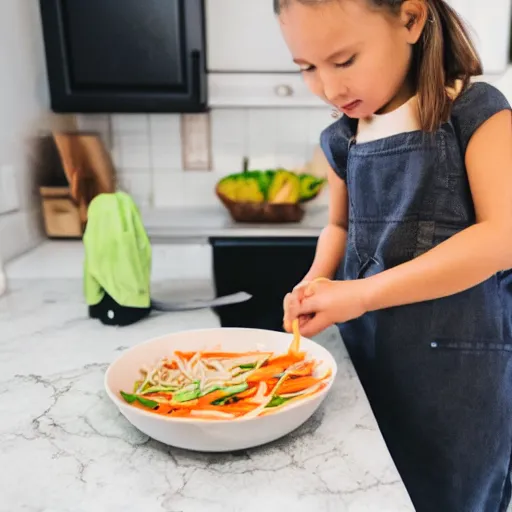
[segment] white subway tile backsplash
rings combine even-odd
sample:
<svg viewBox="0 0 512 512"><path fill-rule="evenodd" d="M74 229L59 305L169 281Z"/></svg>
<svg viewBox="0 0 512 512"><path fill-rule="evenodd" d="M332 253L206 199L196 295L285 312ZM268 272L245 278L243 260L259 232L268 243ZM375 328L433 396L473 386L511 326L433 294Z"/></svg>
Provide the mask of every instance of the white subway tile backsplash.
<svg viewBox="0 0 512 512"><path fill-rule="evenodd" d="M299 147L304 147L308 141L308 119L309 111L302 109L283 109L277 112L277 134L279 146L282 145L293 145Z"/></svg>
<svg viewBox="0 0 512 512"><path fill-rule="evenodd" d="M153 169L182 169L181 128L180 115L176 114L163 114L159 115L149 115L149 130L151 154L151 165Z"/></svg>
<svg viewBox="0 0 512 512"><path fill-rule="evenodd" d="M244 157L248 154L247 111L242 109L220 109L211 111L211 130L213 169L217 172L225 175L234 172L238 172L242 170Z"/></svg>
<svg viewBox="0 0 512 512"><path fill-rule="evenodd" d="M114 114L112 117L112 127L115 134L124 133L148 133L149 125L149 116L144 114Z"/></svg>
<svg viewBox="0 0 512 512"><path fill-rule="evenodd" d="M316 108L309 110L307 123L308 127L308 141L310 145L318 145L320 140L320 134L324 129L335 121L331 115L331 109L327 108Z"/></svg>
<svg viewBox="0 0 512 512"><path fill-rule="evenodd" d="M206 171L183 172L181 116L177 114L117 114L108 116L83 116L82 126L99 128L108 126L112 134L112 156L122 184L142 206L151 205L158 208L181 206L186 207L219 204L214 191L217 181L224 175L242 170L244 157L249 157L249 168L274 168L278 166L297 169L303 168L313 155L314 148L318 145L321 131L333 122L328 106L315 108L248 108L214 109L210 112L212 171Z"/></svg>
<svg viewBox="0 0 512 512"><path fill-rule="evenodd" d="M156 208L166 208L173 207L188 206L187 201L192 201L186 197L184 191L185 191L184 180L187 174L183 172L171 172L168 170L155 170L153 174L153 181L154 185L153 194L153 206ZM193 199L197 200L200 198L195 198Z"/></svg>
<svg viewBox="0 0 512 512"><path fill-rule="evenodd" d="M114 145L120 152L120 164L123 169L142 170L151 170L151 165L150 142L148 132L132 133L123 132L115 134Z"/></svg>
<svg viewBox="0 0 512 512"><path fill-rule="evenodd" d="M306 148L303 148L301 152L303 154L298 155L290 150L289 154L284 153L284 152L276 157L276 163L275 167L293 170L300 170L306 167L305 163Z"/></svg>
<svg viewBox="0 0 512 512"><path fill-rule="evenodd" d="M275 156L278 148L277 139L277 125L278 109L248 109L248 121L247 125L248 135L248 156L251 161L262 156Z"/></svg>
<svg viewBox="0 0 512 512"><path fill-rule="evenodd" d="M213 148L213 167L214 171L223 175L227 175L236 172L241 172L243 168L244 151L243 153L238 146L234 146L227 144Z"/></svg>
<svg viewBox="0 0 512 512"><path fill-rule="evenodd" d="M115 141L112 145L110 152L113 164L116 171L119 171L122 167L122 156L121 149L119 141L116 138Z"/></svg>
<svg viewBox="0 0 512 512"><path fill-rule="evenodd" d="M222 176L213 172L195 172L193 173L185 173L184 187L185 195L193 202L189 204L198 204L202 206L213 206L219 204L219 200L215 193L215 188L218 181ZM196 201L200 198L199 202Z"/></svg>
<svg viewBox="0 0 512 512"><path fill-rule="evenodd" d="M226 143L238 146L242 151L246 151L247 141L247 129L248 114L246 110L242 109L220 109L211 111L211 124L213 145Z"/></svg>
<svg viewBox="0 0 512 512"><path fill-rule="evenodd" d="M135 202L140 207L148 207L152 205L153 193L154 186L153 185L153 176L151 172L124 172L118 177L119 189L124 191L131 195Z"/></svg>
<svg viewBox="0 0 512 512"><path fill-rule="evenodd" d="M182 166L182 162L181 147L176 145L174 141L161 142L158 140L151 140L151 167L154 169L181 170Z"/></svg>
<svg viewBox="0 0 512 512"><path fill-rule="evenodd" d="M219 201L215 193L215 187L222 174L211 172L189 172L175 173L163 171L156 171L154 174L154 207L159 208L179 207L202 206L209 206L218 205Z"/></svg>
<svg viewBox="0 0 512 512"><path fill-rule="evenodd" d="M270 169L275 168L279 166L278 159L276 154L263 154L255 156L250 158L249 165L250 169Z"/></svg>
<svg viewBox="0 0 512 512"><path fill-rule="evenodd" d="M180 114L151 114L149 116L150 130L152 138L155 138L169 140L176 139L179 143L180 135Z"/></svg>

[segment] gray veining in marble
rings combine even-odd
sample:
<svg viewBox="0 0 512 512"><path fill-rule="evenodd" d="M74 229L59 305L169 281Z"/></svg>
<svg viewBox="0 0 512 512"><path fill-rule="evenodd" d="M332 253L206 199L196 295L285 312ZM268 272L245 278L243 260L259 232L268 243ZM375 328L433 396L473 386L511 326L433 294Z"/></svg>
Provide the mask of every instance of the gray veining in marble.
<svg viewBox="0 0 512 512"><path fill-rule="evenodd" d="M357 377L336 332L326 332L319 339L335 356L339 364L339 376L331 394L316 415L296 432L270 445L238 453L209 455L173 449L149 439L130 425L117 411L104 392L103 377L108 364L125 349L149 338L178 330L219 326L216 316L209 310L158 315L127 329L107 328L87 318L79 281L30 280L11 283L9 293L0 299L0 488L0 512L262 512L281 512L288 509L297 512L398 512L414 510L387 451ZM174 282L173 291L183 297L196 296L201 284L183 283L180 291Z"/></svg>

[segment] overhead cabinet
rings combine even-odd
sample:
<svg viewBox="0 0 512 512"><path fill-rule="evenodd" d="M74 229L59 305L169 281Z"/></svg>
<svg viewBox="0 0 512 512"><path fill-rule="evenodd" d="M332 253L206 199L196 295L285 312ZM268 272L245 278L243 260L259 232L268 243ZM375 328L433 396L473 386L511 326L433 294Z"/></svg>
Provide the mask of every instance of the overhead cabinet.
<svg viewBox="0 0 512 512"><path fill-rule="evenodd" d="M206 50L204 34L204 5L202 0L40 0L40 4L52 109L57 112L195 112L204 110L207 104Z"/></svg>

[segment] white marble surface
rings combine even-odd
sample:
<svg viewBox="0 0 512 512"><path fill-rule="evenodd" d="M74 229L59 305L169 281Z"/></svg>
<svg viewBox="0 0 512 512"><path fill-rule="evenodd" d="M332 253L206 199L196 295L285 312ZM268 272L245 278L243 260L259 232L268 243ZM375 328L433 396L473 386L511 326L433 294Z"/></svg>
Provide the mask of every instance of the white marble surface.
<svg viewBox="0 0 512 512"><path fill-rule="evenodd" d="M5 273L2 257L0 255L0 297L5 293L7 284L6 279L7 279Z"/></svg>
<svg viewBox="0 0 512 512"><path fill-rule="evenodd" d="M8 293L0 299L0 512L141 512L280 512L287 508L300 512L397 512L414 510L388 453L366 399L342 344L331 331L318 339L333 352L339 364L339 376L332 392L319 412L297 432L268 446L233 454L207 455L177 450L152 441L131 426L107 398L103 386L103 377L108 364L124 350L146 339L172 331L217 326L217 317L210 311L160 315L125 329L107 328L87 317L79 280L11 280ZM204 281L160 282L154 292L162 296L169 289L175 297L208 295Z"/></svg>
<svg viewBox="0 0 512 512"><path fill-rule="evenodd" d="M234 222L225 208L221 204L216 207L154 209L142 210L142 216L149 236L154 242L185 240L205 240L209 237L297 237L317 237L328 222L328 205L315 203L306 206L306 213L302 221L298 223L272 224L256 224Z"/></svg>

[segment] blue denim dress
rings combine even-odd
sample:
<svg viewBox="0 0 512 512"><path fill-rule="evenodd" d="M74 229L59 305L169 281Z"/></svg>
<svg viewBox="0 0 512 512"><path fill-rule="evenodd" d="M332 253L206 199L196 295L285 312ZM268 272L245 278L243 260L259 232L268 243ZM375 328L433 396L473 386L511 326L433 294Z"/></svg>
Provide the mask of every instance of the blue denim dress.
<svg viewBox="0 0 512 512"><path fill-rule="evenodd" d="M365 390L385 440L417 511L422 512L503 512L510 500L510 471L512 448L512 272L497 273L485 282L466 291L446 298L372 312L339 326L343 338ZM465 165L465 152L473 133L491 116L510 107L503 95L490 84L474 83L456 99L450 120L432 134L414 131L360 144L354 142L358 122L345 116L322 132L321 145L333 169L347 184L349 200L349 224L346 253L337 278L346 280L363 279L413 259L475 223L475 213Z"/></svg>

